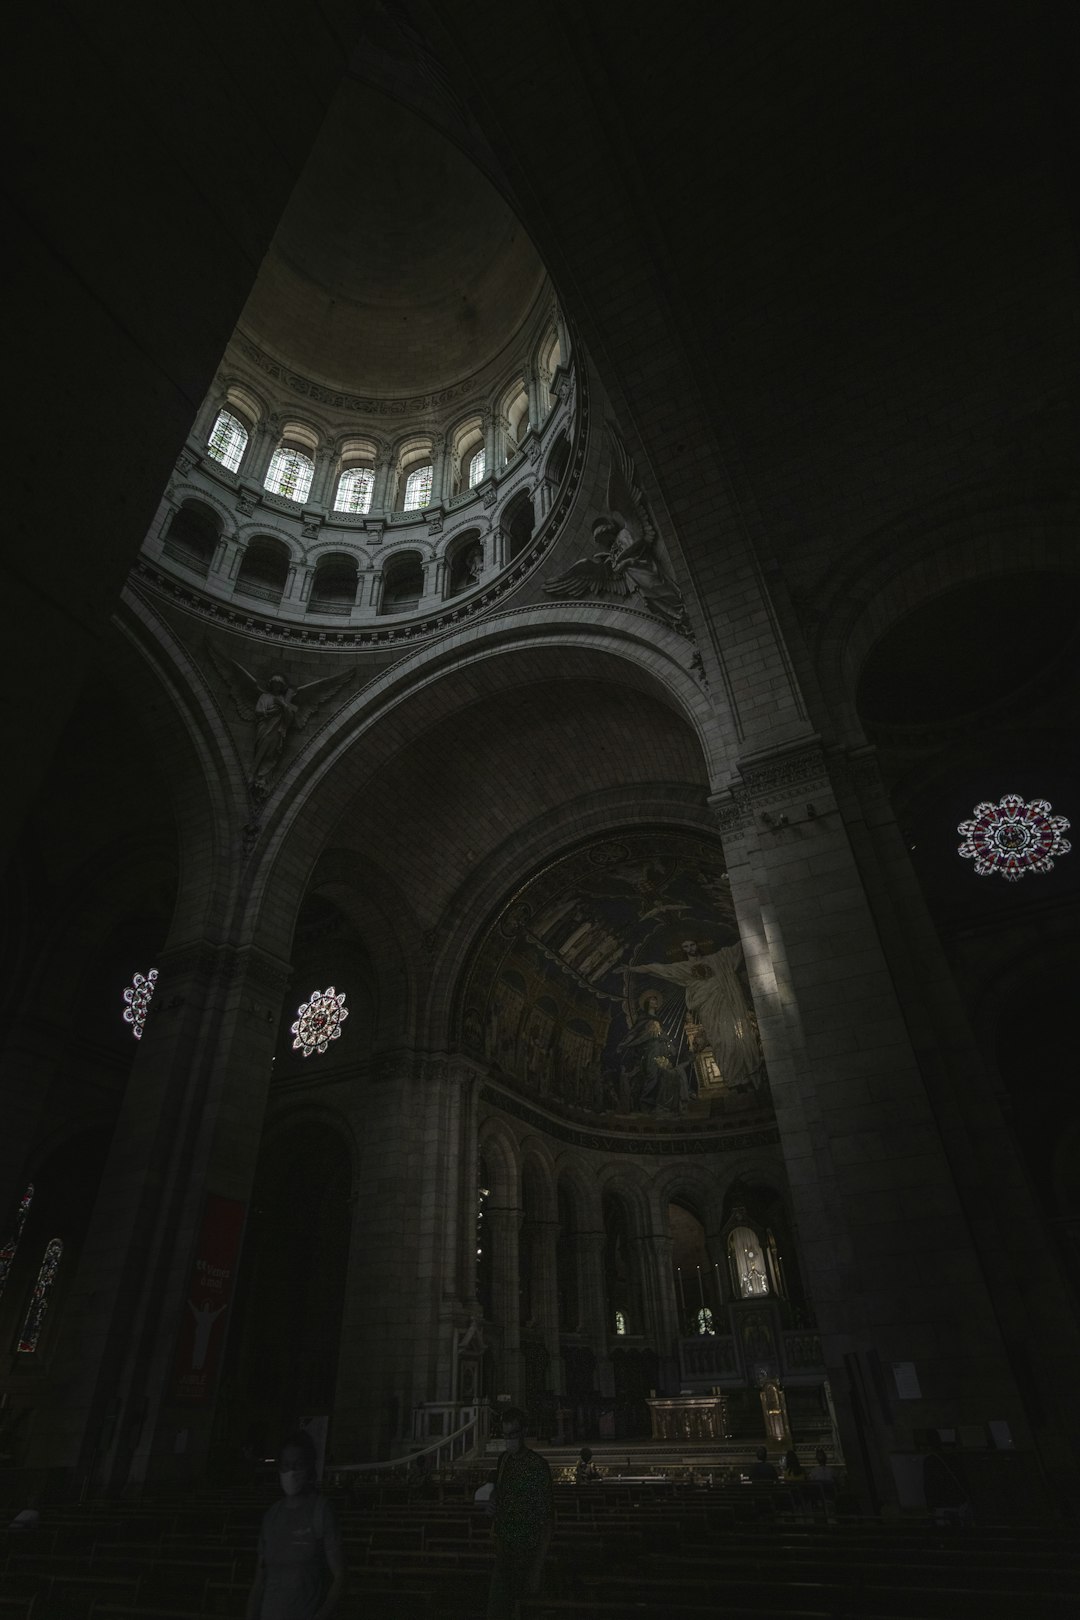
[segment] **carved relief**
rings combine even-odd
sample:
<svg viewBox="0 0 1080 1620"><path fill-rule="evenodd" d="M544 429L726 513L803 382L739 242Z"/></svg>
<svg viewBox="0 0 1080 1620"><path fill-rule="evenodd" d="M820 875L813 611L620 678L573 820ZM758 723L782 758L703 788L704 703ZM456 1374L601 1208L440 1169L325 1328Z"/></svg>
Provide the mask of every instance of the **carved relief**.
<svg viewBox="0 0 1080 1620"><path fill-rule="evenodd" d="M633 462L614 429L608 429L613 457L608 489L608 514L593 523L593 537L606 548L579 562L544 586L547 595L578 600L590 595L605 596L643 608L683 635L692 634L681 592L665 575L657 555L658 537L637 479Z"/></svg>

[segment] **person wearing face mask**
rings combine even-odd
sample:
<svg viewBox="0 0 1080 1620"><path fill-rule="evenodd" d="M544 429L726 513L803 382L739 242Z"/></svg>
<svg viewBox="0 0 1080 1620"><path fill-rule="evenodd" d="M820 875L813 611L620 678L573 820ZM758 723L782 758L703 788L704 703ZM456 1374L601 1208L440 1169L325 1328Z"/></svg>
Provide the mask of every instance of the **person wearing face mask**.
<svg viewBox="0 0 1080 1620"><path fill-rule="evenodd" d="M279 1477L284 1497L266 1512L260 1530L256 1579L247 1604L246 1620L329 1620L336 1610L344 1588L345 1569L340 1534L332 1508L316 1487L316 1447L308 1434L300 1430L286 1439L279 1452Z"/></svg>
<svg viewBox="0 0 1080 1620"><path fill-rule="evenodd" d="M506 1450L499 1461L492 1501L494 1516L495 1567L489 1592L487 1620L512 1620L517 1599L537 1594L554 1521L554 1502L551 1472L546 1459L525 1446L525 1414L518 1408L506 1407L501 1418Z"/></svg>

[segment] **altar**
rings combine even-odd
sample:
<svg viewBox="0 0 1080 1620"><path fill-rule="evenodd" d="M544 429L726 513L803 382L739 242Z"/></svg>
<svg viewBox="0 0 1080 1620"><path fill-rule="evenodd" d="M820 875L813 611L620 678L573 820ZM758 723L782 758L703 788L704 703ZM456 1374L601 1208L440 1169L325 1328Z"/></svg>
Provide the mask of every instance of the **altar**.
<svg viewBox="0 0 1080 1620"><path fill-rule="evenodd" d="M653 1439L680 1441L717 1441L729 1438L726 1397L722 1394L697 1394L668 1397L653 1397L648 1399L651 1417Z"/></svg>

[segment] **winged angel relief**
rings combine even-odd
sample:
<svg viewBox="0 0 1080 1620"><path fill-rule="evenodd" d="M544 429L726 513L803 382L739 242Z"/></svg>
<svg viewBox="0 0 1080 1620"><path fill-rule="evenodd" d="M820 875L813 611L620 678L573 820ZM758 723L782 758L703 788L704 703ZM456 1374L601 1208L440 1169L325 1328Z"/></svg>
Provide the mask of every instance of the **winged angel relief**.
<svg viewBox="0 0 1080 1620"><path fill-rule="evenodd" d="M579 599L591 595L629 599L631 605L643 607L683 635L693 635L679 587L665 577L656 554L658 537L649 516L643 492L637 484L634 463L618 436L612 430L609 435L614 455L608 485L608 514L593 522L593 537L607 548L580 561L544 586L549 595Z"/></svg>
<svg viewBox="0 0 1080 1620"><path fill-rule="evenodd" d="M214 667L229 689L236 712L242 720L253 726L254 734L252 762L249 784L253 797L261 798L268 792L270 782L281 761L287 740L294 728L303 729L313 714L354 678L355 670L340 672L293 687L279 672L262 681L233 659L220 653L208 643L207 648Z"/></svg>

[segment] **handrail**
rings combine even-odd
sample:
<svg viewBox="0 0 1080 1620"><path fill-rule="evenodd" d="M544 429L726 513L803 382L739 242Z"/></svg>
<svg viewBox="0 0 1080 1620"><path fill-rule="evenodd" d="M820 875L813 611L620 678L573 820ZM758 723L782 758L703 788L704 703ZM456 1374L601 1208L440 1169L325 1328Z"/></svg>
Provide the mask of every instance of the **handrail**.
<svg viewBox="0 0 1080 1620"><path fill-rule="evenodd" d="M430 1457L434 1454L436 1470L465 1456L466 1452L476 1445L479 1437L480 1410L474 1416L457 1430L430 1445L397 1458L362 1464L344 1464L327 1466L324 1471L326 1477L346 1475L372 1474L409 1468L421 1457ZM450 1453L445 1463L441 1461L439 1454L448 1448Z"/></svg>

